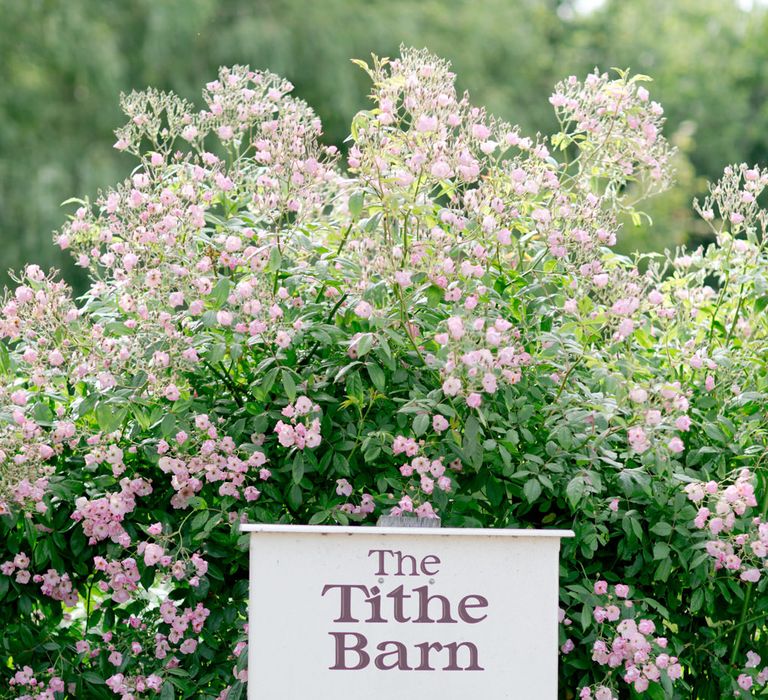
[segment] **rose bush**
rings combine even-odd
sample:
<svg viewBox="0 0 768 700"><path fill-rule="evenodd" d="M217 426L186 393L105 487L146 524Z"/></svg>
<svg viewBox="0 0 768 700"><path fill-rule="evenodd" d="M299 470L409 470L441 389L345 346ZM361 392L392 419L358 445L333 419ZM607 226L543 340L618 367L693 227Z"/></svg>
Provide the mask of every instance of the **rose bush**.
<svg viewBox="0 0 768 700"><path fill-rule="evenodd" d="M2 698L242 698L246 674L247 540L237 532L240 522L372 524L381 512L440 516L448 526L574 528L576 539L562 543L561 687L564 698L750 698L767 683L766 513L768 278L764 213L759 204L768 170L731 166L698 209L718 241L705 249L627 258L612 253L622 215L641 216L636 202L668 185L670 149L662 135L663 109L650 99L644 76L594 74L562 82L551 97L562 130L550 138L524 136L456 93L448 64L423 51L406 50L395 60L359 64L371 76L373 106L354 117L345 167L337 150L320 145L320 121L280 77L239 67L224 70L203 90L204 110L155 89L122 97L128 120L115 145L139 158L129 179L81 206L55 238L93 278L90 291L77 301L54 275L29 265L4 301L0 323L0 599L6 612L1 647Z"/></svg>

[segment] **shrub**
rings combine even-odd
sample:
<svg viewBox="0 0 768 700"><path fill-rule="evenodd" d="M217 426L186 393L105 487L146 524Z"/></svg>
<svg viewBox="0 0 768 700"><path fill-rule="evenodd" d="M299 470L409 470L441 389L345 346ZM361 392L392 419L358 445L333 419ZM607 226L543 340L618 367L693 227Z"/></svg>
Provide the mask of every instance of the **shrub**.
<svg viewBox="0 0 768 700"><path fill-rule="evenodd" d="M233 66L205 87L202 112L171 94L151 90L122 97L128 120L115 145L140 160L130 179L80 207L55 238L91 273L91 290L77 301L54 276L31 264L3 303L0 406L0 599L10 612L2 641L4 697L239 698L245 683L246 539L237 534L239 522L371 524L380 511L441 517L451 527L573 527L562 553L562 691L565 698L748 696L766 682L766 558L766 353L768 290L764 213L757 204L768 170L731 166L698 209L718 239L709 249L627 258L614 254L617 215L668 184L670 149L662 135L662 107L650 100L643 76L595 74L558 85L551 99L562 129L550 139L527 137L456 94L448 64L423 51L404 50L397 60L360 63L373 82L373 108L354 116L345 170L335 149L320 145L320 121L278 76ZM714 511L696 511L706 497Z"/></svg>

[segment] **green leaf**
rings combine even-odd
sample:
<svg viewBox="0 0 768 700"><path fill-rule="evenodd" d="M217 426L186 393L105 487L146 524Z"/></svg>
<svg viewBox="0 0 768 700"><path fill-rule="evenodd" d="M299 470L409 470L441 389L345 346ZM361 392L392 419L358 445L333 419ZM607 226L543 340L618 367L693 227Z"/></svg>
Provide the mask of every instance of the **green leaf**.
<svg viewBox="0 0 768 700"><path fill-rule="evenodd" d="M227 700L240 700L243 694L244 688L244 684L240 681L236 681L230 688L229 692L227 694Z"/></svg>
<svg viewBox="0 0 768 700"><path fill-rule="evenodd" d="M277 246L274 246L270 252L269 261L265 269L266 272L274 272L278 271L281 267L282 263L282 256Z"/></svg>
<svg viewBox="0 0 768 700"><path fill-rule="evenodd" d="M704 432L713 440L720 443L725 442L725 437L721 430L713 424L708 422L703 424L703 428Z"/></svg>
<svg viewBox="0 0 768 700"><path fill-rule="evenodd" d="M111 433L119 429L127 415L128 409L124 406L118 406L105 402L99 402L96 408L96 417L100 429L107 433Z"/></svg>
<svg viewBox="0 0 768 700"><path fill-rule="evenodd" d="M143 588L147 590L151 587L155 579L156 575L156 571L154 566L147 566L143 572L140 577L140 582Z"/></svg>
<svg viewBox="0 0 768 700"><path fill-rule="evenodd" d="M493 506L498 506L502 501L505 495L505 491L503 486L500 481L491 475L489 475L486 482L486 493L489 500Z"/></svg>
<svg viewBox="0 0 768 700"><path fill-rule="evenodd" d="M43 424L52 422L54 418L54 415L50 408L45 403L39 402L34 405L32 410L32 414L36 422Z"/></svg>
<svg viewBox="0 0 768 700"><path fill-rule="evenodd" d="M522 406L518 412L518 423L525 423L534 415L535 409L533 405L527 402L524 406Z"/></svg>
<svg viewBox="0 0 768 700"><path fill-rule="evenodd" d="M346 456L340 452L334 452L332 460L334 471L340 476L346 477L351 475L350 467Z"/></svg>
<svg viewBox="0 0 768 700"><path fill-rule="evenodd" d="M301 452L298 452L295 457L293 462L292 469L292 477L294 484L299 484L304 476L305 470L305 465L303 456Z"/></svg>
<svg viewBox="0 0 768 700"><path fill-rule="evenodd" d="M82 672L82 678L88 683L92 685L105 685L105 680L101 676L93 672L89 671Z"/></svg>
<svg viewBox="0 0 768 700"><path fill-rule="evenodd" d="M580 615L580 621L581 625L584 630L588 629L591 626L593 618L592 608L589 605L585 604L583 605Z"/></svg>
<svg viewBox="0 0 768 700"><path fill-rule="evenodd" d="M373 344L373 336L369 333L365 333L360 336L356 344L357 354L358 357L362 357L368 353L371 349Z"/></svg>
<svg viewBox="0 0 768 700"><path fill-rule="evenodd" d="M349 211L353 220L356 221L360 218L363 210L364 198L365 194L362 190L354 193L349 197L348 204Z"/></svg>
<svg viewBox="0 0 768 700"><path fill-rule="evenodd" d="M289 402L293 403L297 393L296 384L290 371L283 368L282 375L282 384Z"/></svg>
<svg viewBox="0 0 768 700"><path fill-rule="evenodd" d="M206 359L210 364L215 365L219 364L223 359L226 353L227 347L225 343L213 343L210 347L205 355Z"/></svg>
<svg viewBox="0 0 768 700"><path fill-rule="evenodd" d="M251 391L255 398L261 401L266 399L274 385L280 368L274 367L268 371L258 383L253 385Z"/></svg>
<svg viewBox="0 0 768 700"><path fill-rule="evenodd" d="M662 537L666 537L670 535L672 531L672 527L670 524L663 521L660 521L650 528L651 532Z"/></svg>
<svg viewBox="0 0 768 700"><path fill-rule="evenodd" d="M229 279L225 277L222 277L215 286L211 292L211 296L217 305L219 306L223 305L229 295L230 285Z"/></svg>
<svg viewBox="0 0 768 700"><path fill-rule="evenodd" d="M378 391L385 394L386 386L386 381L384 371L378 365L371 363L367 363L366 368L373 384Z"/></svg>
<svg viewBox="0 0 768 700"><path fill-rule="evenodd" d="M10 356L7 348L4 343L0 342L0 370L3 374L7 373L10 369L11 364L10 361Z"/></svg>
<svg viewBox="0 0 768 700"><path fill-rule="evenodd" d="M429 415L425 413L421 413L416 416L413 422L413 428L414 434L418 437L425 433L426 430L429 425Z"/></svg>
<svg viewBox="0 0 768 700"><path fill-rule="evenodd" d="M174 700L175 696L175 689L173 685L170 681L166 681L163 685L160 695L160 700Z"/></svg>
<svg viewBox="0 0 768 700"><path fill-rule="evenodd" d="M209 516L209 510L203 510L193 517L190 525L190 529L194 532L202 529Z"/></svg>
<svg viewBox="0 0 768 700"><path fill-rule="evenodd" d="M327 520L329 516L330 512L329 510L324 510L316 513L311 516L309 520L309 525L314 525L319 524Z"/></svg>
<svg viewBox="0 0 768 700"><path fill-rule="evenodd" d="M582 499L586 491L586 483L583 476L576 476L566 485L566 494L571 506L575 508Z"/></svg>
<svg viewBox="0 0 768 700"><path fill-rule="evenodd" d="M666 581L669 577L671 573L672 569L672 559L669 557L665 557L659 564L654 575L654 580L662 581L662 582Z"/></svg>
<svg viewBox="0 0 768 700"><path fill-rule="evenodd" d="M464 426L464 433L462 443L462 447L468 460L473 463L476 458L482 459L482 451L480 441L480 425L475 415L471 415L467 419Z"/></svg>
<svg viewBox="0 0 768 700"><path fill-rule="evenodd" d="M297 484L293 483L289 489L286 498L289 506L294 510L298 510L303 502L303 495L301 487Z"/></svg>
<svg viewBox="0 0 768 700"><path fill-rule="evenodd" d="M176 431L176 416L169 413L164 416L160 424L161 433L164 438L172 437Z"/></svg>
<svg viewBox="0 0 768 700"><path fill-rule="evenodd" d="M693 593L690 600L689 608L692 613L698 612L701 608L704 601L704 590L701 588L697 588Z"/></svg>
<svg viewBox="0 0 768 700"><path fill-rule="evenodd" d="M539 480L534 478L529 480L524 484L523 490L526 500L530 503L535 502L541 494L542 488Z"/></svg>

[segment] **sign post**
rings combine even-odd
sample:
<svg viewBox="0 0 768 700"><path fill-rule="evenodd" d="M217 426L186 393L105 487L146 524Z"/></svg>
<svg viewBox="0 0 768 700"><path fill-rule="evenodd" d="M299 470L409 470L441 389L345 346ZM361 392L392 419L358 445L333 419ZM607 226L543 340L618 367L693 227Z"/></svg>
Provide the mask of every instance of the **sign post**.
<svg viewBox="0 0 768 700"><path fill-rule="evenodd" d="M405 697L462 700L471 697L518 700L555 700L557 696L558 612L558 561L560 538L573 536L572 531L385 527L333 527L245 524L240 530L250 533L250 568L248 700L327 700L338 697L380 698Z"/></svg>

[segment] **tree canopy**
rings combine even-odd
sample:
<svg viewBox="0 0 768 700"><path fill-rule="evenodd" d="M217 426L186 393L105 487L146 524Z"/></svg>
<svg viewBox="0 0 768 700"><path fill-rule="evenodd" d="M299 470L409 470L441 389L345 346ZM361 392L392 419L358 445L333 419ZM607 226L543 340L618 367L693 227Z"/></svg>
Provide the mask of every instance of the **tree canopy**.
<svg viewBox="0 0 768 700"><path fill-rule="evenodd" d="M654 76L654 94L667 109L667 135L678 147L678 186L651 205L655 227L627 225L618 250L655 250L700 238L689 212L692 197L729 162L765 159L768 109L765 99L767 13L759 7L747 12L734 0L635 0L631 3L609 0L589 13L577 11L578 3L559 0L486 0L482 6L458 0L325 0L320 4L295 0L139 0L129 3L105 3L98 1L0 0L0 60L5 69L0 93L0 269L19 268L31 260L60 268L77 287L83 278L65 255L48 246L51 234L66 218L60 204L74 192L93 198L99 183L114 181L130 162L112 148L114 128L120 123L116 95L151 84L195 100L199 85L214 76L219 65L239 63L285 75L324 121L327 141L342 146L347 134L347 115L367 106L365 75L349 62L348 56L395 55L400 43L425 47L451 60L462 88L472 84L473 99L528 132L554 127L554 116L546 100L560 76L619 67Z"/></svg>

